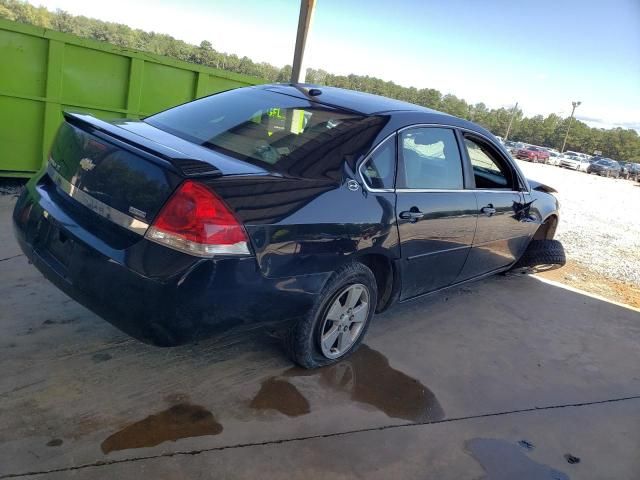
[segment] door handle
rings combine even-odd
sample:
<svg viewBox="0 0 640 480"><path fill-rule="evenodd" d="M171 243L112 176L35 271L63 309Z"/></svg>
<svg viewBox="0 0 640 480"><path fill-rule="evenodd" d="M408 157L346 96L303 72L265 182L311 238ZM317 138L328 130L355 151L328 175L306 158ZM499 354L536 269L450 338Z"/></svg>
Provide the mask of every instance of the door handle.
<svg viewBox="0 0 640 480"><path fill-rule="evenodd" d="M492 216L496 213L496 209L494 208L492 204L490 204L486 206L481 208L481 212L487 216Z"/></svg>
<svg viewBox="0 0 640 480"><path fill-rule="evenodd" d="M410 222L414 223L418 220L423 218L425 214L417 210L413 210L408 211L404 211L399 214L400 219L410 220Z"/></svg>

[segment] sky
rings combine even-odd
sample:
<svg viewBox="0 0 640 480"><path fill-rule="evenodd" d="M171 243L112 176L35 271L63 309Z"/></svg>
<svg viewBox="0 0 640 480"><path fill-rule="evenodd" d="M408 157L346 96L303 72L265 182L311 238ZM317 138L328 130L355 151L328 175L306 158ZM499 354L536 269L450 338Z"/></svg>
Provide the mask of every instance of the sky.
<svg viewBox="0 0 640 480"><path fill-rule="evenodd" d="M444 93L451 93L472 103L483 102L491 108L510 107L517 101L527 116L554 113L564 116L571 114L571 101L581 101L575 117L594 127L605 128L618 127L640 129L640 0L318 0L307 44L304 66L323 69L331 73L369 75L416 88L435 88ZM32 4L125 24L136 28L168 34L194 44L208 39L216 50L270 63L279 67L292 62L299 10L299 0L29 0Z"/></svg>

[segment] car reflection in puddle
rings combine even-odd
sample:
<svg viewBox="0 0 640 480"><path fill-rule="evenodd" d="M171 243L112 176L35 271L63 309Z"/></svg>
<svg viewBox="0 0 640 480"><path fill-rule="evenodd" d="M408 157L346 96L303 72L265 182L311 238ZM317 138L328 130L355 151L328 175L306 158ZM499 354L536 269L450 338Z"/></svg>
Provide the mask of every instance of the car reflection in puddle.
<svg viewBox="0 0 640 480"><path fill-rule="evenodd" d="M294 417L310 413L310 406L308 401L293 384L285 380L274 377L271 377L262 383L260 390L251 402L249 407L259 410L276 410L290 417Z"/></svg>
<svg viewBox="0 0 640 480"><path fill-rule="evenodd" d="M103 441L101 445L103 453L107 454L114 451L136 448L152 447L167 441L174 441L185 438L220 434L223 430L222 425L217 422L212 413L201 406L183 403L172 406L168 409L132 424L113 434Z"/></svg>
<svg viewBox="0 0 640 480"><path fill-rule="evenodd" d="M393 418L399 418L418 423L432 422L444 419L444 412L434 394L425 386L417 380L391 367L386 357L379 352L363 344L357 352L348 358L334 365L315 370L306 370L294 367L275 377L271 377L264 381L259 391L250 403L251 408L261 410L274 410L292 417L308 414L311 410L309 402L301 392L288 379L299 377L317 377L321 386L326 387L332 390L349 394L352 401L372 406Z"/></svg>

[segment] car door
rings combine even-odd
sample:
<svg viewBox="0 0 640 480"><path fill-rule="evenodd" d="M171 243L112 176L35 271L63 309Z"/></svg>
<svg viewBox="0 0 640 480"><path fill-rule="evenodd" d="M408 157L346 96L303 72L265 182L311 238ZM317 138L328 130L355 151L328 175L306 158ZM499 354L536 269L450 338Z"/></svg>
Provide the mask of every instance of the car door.
<svg viewBox="0 0 640 480"><path fill-rule="evenodd" d="M396 208L401 249L402 300L442 288L454 282L462 269L471 247L476 227L477 215L477 206L474 190L465 190L462 158L456 133L451 128L421 126L402 130L398 136L398 166L396 184Z"/></svg>
<svg viewBox="0 0 640 480"><path fill-rule="evenodd" d="M468 133L463 134L464 154L473 174L478 210L477 227L471 251L463 269L457 280L462 281L500 269L511 264L521 255L536 224L532 222L528 215L528 209L523 192L523 185L514 167L502 153L485 138Z"/></svg>

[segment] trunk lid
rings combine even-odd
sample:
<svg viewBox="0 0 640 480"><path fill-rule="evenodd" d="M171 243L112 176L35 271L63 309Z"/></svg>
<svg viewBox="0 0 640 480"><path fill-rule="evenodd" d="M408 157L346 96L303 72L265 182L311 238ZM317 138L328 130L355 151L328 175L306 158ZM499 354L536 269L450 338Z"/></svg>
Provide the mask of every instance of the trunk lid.
<svg viewBox="0 0 640 480"><path fill-rule="evenodd" d="M65 120L57 135L50 152L48 174L56 185L68 195L73 197L95 212L114 221L123 214L146 223L151 223L176 187L186 178L213 178L228 174L257 174L265 171L252 165L223 157L142 122L124 121L119 124L105 122L88 115L65 113Z"/></svg>
<svg viewBox="0 0 640 480"><path fill-rule="evenodd" d="M147 223L153 219L181 179L180 172L169 162L153 155L149 150L134 146L94 128L89 124L82 124L76 121L66 121L61 127L51 148L47 173L60 190L104 217L115 220L119 213L130 216Z"/></svg>

